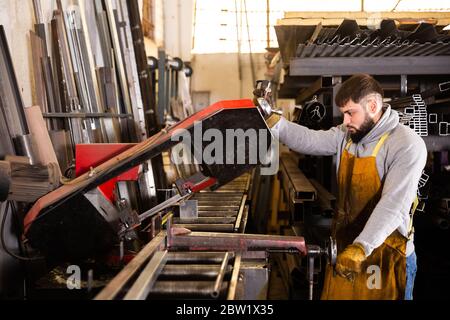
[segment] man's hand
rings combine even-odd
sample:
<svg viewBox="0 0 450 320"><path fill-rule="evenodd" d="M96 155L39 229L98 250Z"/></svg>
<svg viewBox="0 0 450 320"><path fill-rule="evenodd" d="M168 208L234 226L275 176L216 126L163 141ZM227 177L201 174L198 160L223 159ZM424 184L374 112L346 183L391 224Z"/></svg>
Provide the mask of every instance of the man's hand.
<svg viewBox="0 0 450 320"><path fill-rule="evenodd" d="M256 105L263 116L269 128L273 128L279 121L281 118L282 112L278 110L273 110L270 104L263 98L258 98L256 101Z"/></svg>
<svg viewBox="0 0 450 320"><path fill-rule="evenodd" d="M355 243L346 247L342 253L338 255L336 263L335 270L337 274L350 280L354 279L355 274L361 272L361 265L364 260L366 260L366 257L364 249L361 244Z"/></svg>
<svg viewBox="0 0 450 320"><path fill-rule="evenodd" d="M269 128L270 129L274 127L280 120L281 119L281 115L274 113L272 113L266 120L267 125Z"/></svg>

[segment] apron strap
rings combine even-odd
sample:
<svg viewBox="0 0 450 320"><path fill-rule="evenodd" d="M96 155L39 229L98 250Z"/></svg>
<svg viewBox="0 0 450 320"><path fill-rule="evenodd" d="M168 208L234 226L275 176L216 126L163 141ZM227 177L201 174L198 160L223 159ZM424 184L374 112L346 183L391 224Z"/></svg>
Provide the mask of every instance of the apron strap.
<svg viewBox="0 0 450 320"><path fill-rule="evenodd" d="M345 147L345 150L349 151L349 149L352 143L352 141L350 138L349 140Z"/></svg>
<svg viewBox="0 0 450 320"><path fill-rule="evenodd" d="M416 196L411 207L410 214L410 221L409 223L407 236L409 241L411 239L413 234L414 234L413 220L415 212L419 204L419 200L417 196Z"/></svg>
<svg viewBox="0 0 450 320"><path fill-rule="evenodd" d="M386 132L380 139L377 144L373 151L372 156L372 157L376 157L378 153L385 141L388 137L389 136L389 132Z"/></svg>
<svg viewBox="0 0 450 320"><path fill-rule="evenodd" d="M385 141L388 137L390 133L388 132L386 132L380 139L374 149L372 153L372 157L376 157L378 153ZM352 143L353 143L351 139L350 138L347 144L346 143L345 150L347 150L348 151Z"/></svg>

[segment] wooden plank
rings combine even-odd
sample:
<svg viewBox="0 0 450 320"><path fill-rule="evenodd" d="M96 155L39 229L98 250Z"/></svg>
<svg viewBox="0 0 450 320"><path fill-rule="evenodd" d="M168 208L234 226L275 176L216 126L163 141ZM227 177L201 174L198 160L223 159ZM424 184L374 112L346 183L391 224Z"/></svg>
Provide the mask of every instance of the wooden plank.
<svg viewBox="0 0 450 320"><path fill-rule="evenodd" d="M43 42L41 38L36 35L37 34L30 30L30 38L32 55L33 67L33 75L34 79L35 93L34 102L41 107L43 112L48 112L47 104L46 99L46 94L44 85L45 83L43 75L42 65L41 61L43 57Z"/></svg>
<svg viewBox="0 0 450 320"><path fill-rule="evenodd" d="M349 19L354 20L361 26L374 25L380 22L385 19L391 19L396 21L398 25L418 24L424 22L439 26L445 26L450 24L450 14L445 17L437 18L426 18L422 17L418 18L410 17L388 17L390 16L383 17L375 15L368 17L356 17L352 18L345 15L340 15L336 17L328 18L318 17L310 18L302 16L296 17L297 18L281 19L277 20L277 26L286 26L293 25L302 26L321 25L326 27L333 26L339 26L345 19Z"/></svg>
<svg viewBox="0 0 450 320"><path fill-rule="evenodd" d="M344 18L328 19L322 19L318 18L312 19L304 19L298 18L296 19L283 19L277 20L277 26L315 26L319 24L320 24L324 27L335 26L339 26L344 20ZM367 19L354 19L359 24L357 25L363 26L367 25Z"/></svg>
<svg viewBox="0 0 450 320"><path fill-rule="evenodd" d="M54 149L42 114L41 110L39 106L33 106L31 107L25 108L25 114L29 129L31 134L33 134L35 138L38 142L38 148L39 158L43 165L47 165L51 163L55 163L58 167L59 172L59 167L57 157Z"/></svg>
<svg viewBox="0 0 450 320"><path fill-rule="evenodd" d="M51 163L47 165L32 165L24 163L19 158L20 162L16 162L0 161L0 165L3 169L4 172L9 172L9 176L6 177L10 180L8 195L8 200L32 203L44 195L50 192L59 186L59 180L60 178L58 165L55 163Z"/></svg>
<svg viewBox="0 0 450 320"><path fill-rule="evenodd" d="M277 26L314 26L320 24L325 27L335 26L339 26L344 20L344 18L338 18L336 19L283 19L277 20ZM424 20L400 19L395 19L399 25L404 25L417 24L421 22L424 22L439 26L445 26L450 24L450 19L441 19L437 20L429 19ZM354 19L359 26L375 25L383 19L372 20L364 19Z"/></svg>
<svg viewBox="0 0 450 320"><path fill-rule="evenodd" d="M333 19L337 18L346 17L346 19L367 19L375 17L385 19L446 19L450 18L450 12L365 12L357 11L335 12L285 12L284 18L287 19L303 18L312 19L316 18L325 19Z"/></svg>

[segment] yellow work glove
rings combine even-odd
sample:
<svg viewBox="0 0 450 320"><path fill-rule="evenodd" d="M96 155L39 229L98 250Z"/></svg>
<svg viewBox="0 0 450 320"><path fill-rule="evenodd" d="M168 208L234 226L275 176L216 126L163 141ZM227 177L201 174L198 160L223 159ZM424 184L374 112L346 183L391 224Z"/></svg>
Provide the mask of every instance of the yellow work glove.
<svg viewBox="0 0 450 320"><path fill-rule="evenodd" d="M281 119L281 115L277 114L278 113L273 113L265 120L269 129L273 128L280 120Z"/></svg>
<svg viewBox="0 0 450 320"><path fill-rule="evenodd" d="M335 270L337 274L350 280L353 280L355 275L361 271L361 266L362 262L366 260L365 250L361 244L355 243L346 247L342 253L338 255L336 263Z"/></svg>

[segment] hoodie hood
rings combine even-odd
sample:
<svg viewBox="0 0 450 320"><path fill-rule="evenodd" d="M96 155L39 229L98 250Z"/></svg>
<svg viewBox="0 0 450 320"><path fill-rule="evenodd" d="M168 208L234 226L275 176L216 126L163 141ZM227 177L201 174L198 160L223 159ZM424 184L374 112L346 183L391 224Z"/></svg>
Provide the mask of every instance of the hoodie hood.
<svg viewBox="0 0 450 320"><path fill-rule="evenodd" d="M384 110L385 110L379 121L377 123L361 140L358 144L368 144L379 140L384 133L389 132L396 128L399 123L399 116L398 112L392 109L390 105L385 105Z"/></svg>

